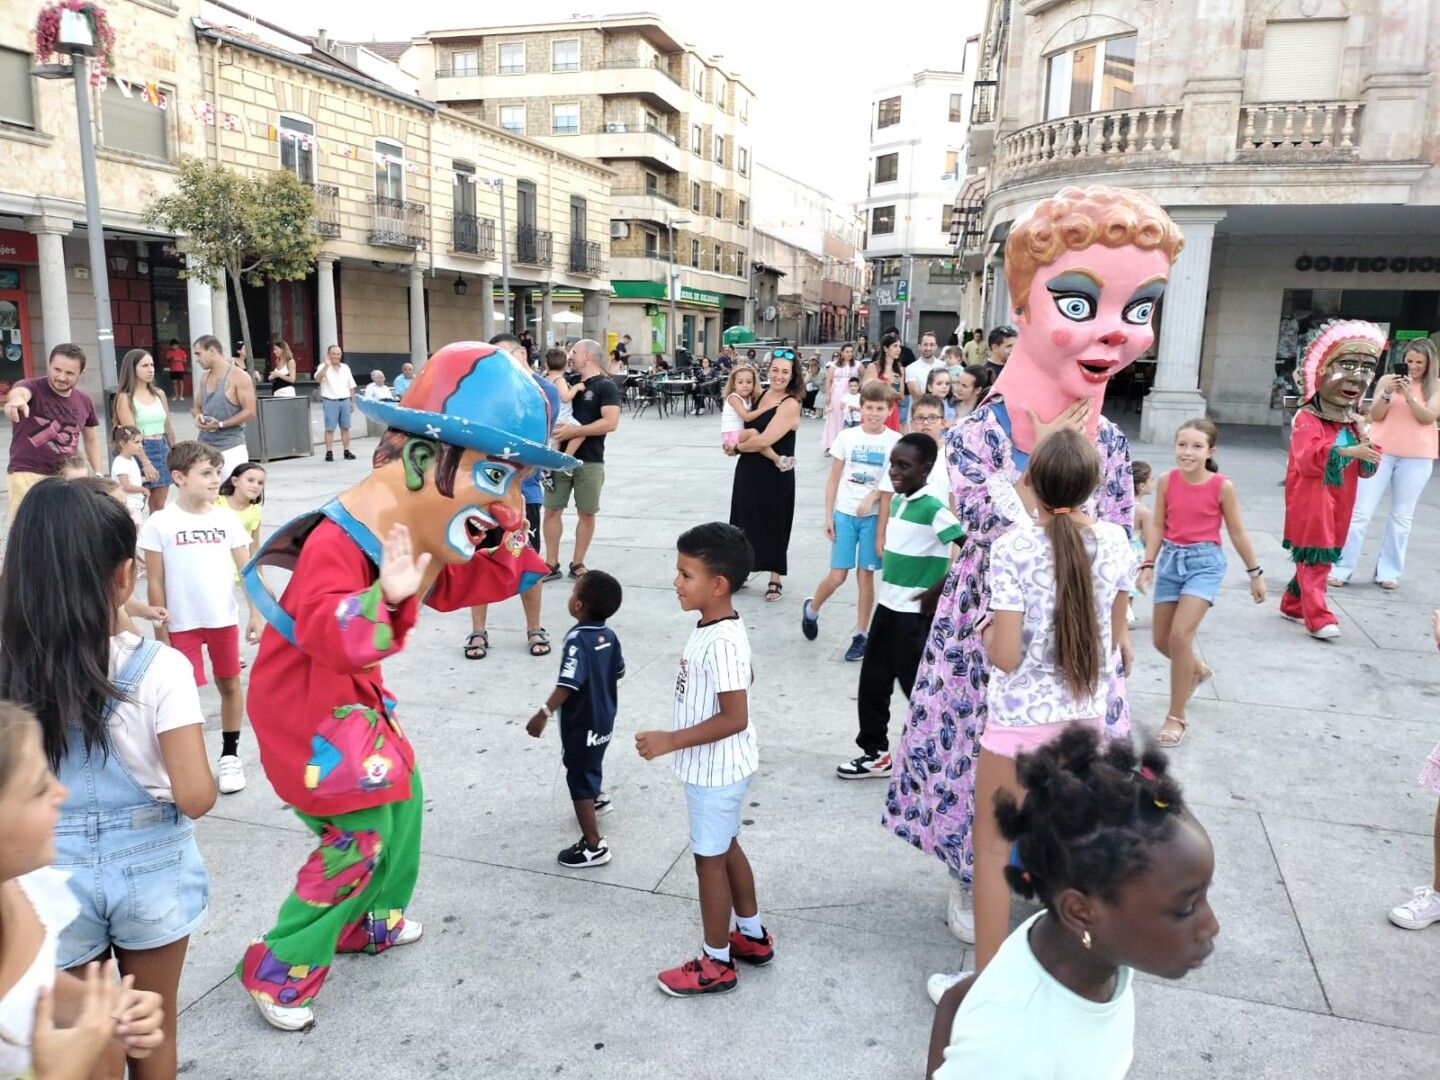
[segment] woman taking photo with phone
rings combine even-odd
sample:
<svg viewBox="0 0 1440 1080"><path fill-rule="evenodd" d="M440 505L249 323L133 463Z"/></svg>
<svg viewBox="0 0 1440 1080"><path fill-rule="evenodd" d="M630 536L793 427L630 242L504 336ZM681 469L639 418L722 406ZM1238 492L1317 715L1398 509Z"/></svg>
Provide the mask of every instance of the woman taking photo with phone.
<svg viewBox="0 0 1440 1080"><path fill-rule="evenodd" d="M1440 374L1437 370L1437 346L1432 339L1422 338L1404 343L1403 364L1378 380L1369 416L1369 437L1383 455L1375 475L1361 479L1345 545L1327 583L1332 587L1344 587L1355 571L1369 523L1387 489L1390 494L1390 514L1376 562L1373 581L1383 590L1395 590L1400 583L1414 511L1440 453L1436 422L1440 414Z"/></svg>

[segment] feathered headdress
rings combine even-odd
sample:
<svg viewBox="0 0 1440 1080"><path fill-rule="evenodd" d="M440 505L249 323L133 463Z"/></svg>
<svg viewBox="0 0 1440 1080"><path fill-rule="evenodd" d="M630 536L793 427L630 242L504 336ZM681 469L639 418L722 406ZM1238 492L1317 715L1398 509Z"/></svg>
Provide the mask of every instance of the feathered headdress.
<svg viewBox="0 0 1440 1080"><path fill-rule="evenodd" d="M1387 345L1387 339L1380 327L1371 322L1356 320L1330 320L1322 325L1314 332L1295 375L1301 402L1315 396L1321 376L1332 359L1346 354L1357 354L1379 359Z"/></svg>

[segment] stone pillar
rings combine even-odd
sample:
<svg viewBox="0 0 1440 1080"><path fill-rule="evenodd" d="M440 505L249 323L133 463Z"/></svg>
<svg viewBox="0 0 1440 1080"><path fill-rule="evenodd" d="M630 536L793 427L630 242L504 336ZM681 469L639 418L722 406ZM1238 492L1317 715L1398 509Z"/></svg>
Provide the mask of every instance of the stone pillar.
<svg viewBox="0 0 1440 1080"><path fill-rule="evenodd" d="M73 226L70 219L44 215L26 219L26 229L37 237L42 317L45 357L57 345L72 341L68 301L68 288L63 246L63 237L71 231Z"/></svg>
<svg viewBox="0 0 1440 1080"><path fill-rule="evenodd" d="M424 299L424 270L418 264L410 268L409 281L410 348L411 359L418 371L428 357L427 334Z"/></svg>
<svg viewBox="0 0 1440 1080"><path fill-rule="evenodd" d="M330 346L340 344L334 278L335 256L327 253L321 253L317 259L317 353L314 366L318 370Z"/></svg>
<svg viewBox="0 0 1440 1080"><path fill-rule="evenodd" d="M706 318L705 323L705 355L713 358L718 354L721 343L721 317L717 315Z"/></svg>
<svg viewBox="0 0 1440 1080"><path fill-rule="evenodd" d="M496 332L495 321L496 302L494 292L494 280L492 275L481 275L478 279L477 291L479 295L481 304L481 340L488 341Z"/></svg>
<svg viewBox="0 0 1440 1080"><path fill-rule="evenodd" d="M192 276L186 279L187 293L187 319L190 339L184 343L188 351L195 338L214 333L213 294L211 287L198 277Z"/></svg>
<svg viewBox="0 0 1440 1080"><path fill-rule="evenodd" d="M1226 215L1223 209L1207 207L1171 209L1171 216L1185 236L1185 246L1173 267L1160 310L1161 327L1155 385L1144 401L1141 420L1141 442L1168 444L1179 424L1192 417L1205 415L1206 403L1199 390L1199 368L1215 226Z"/></svg>
<svg viewBox="0 0 1440 1080"><path fill-rule="evenodd" d="M605 321L602 314L602 294L595 290L582 290L582 324L581 331L583 336L597 341L604 345Z"/></svg>
<svg viewBox="0 0 1440 1080"><path fill-rule="evenodd" d="M542 349L554 343L553 304L553 285L547 282L543 285L541 319L537 337Z"/></svg>

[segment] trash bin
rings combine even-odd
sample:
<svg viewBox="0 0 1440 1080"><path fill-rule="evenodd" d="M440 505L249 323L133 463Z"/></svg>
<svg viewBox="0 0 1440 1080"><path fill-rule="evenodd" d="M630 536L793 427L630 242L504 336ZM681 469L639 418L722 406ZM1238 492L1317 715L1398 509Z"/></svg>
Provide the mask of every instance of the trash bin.
<svg viewBox="0 0 1440 1080"><path fill-rule="evenodd" d="M262 462L314 454L310 418L310 399L308 395L278 398L273 396L256 397L257 415L245 427L247 451L251 460Z"/></svg>

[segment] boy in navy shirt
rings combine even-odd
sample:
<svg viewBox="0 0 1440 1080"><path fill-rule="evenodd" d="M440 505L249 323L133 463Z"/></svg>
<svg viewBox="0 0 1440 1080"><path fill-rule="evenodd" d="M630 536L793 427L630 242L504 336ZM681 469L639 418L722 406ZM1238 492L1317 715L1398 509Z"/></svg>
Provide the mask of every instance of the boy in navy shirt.
<svg viewBox="0 0 1440 1080"><path fill-rule="evenodd" d="M589 868L610 862L611 853L598 831L597 816L612 809L602 792L602 761L612 735L617 706L617 685L625 670L619 641L605 622L621 607L622 588L613 576L593 569L578 578L567 606L577 623L563 638L560 675L545 704L530 718L525 730L533 737L539 737L558 709L563 761L576 816L583 833L580 841L558 853L557 861L570 868Z"/></svg>

